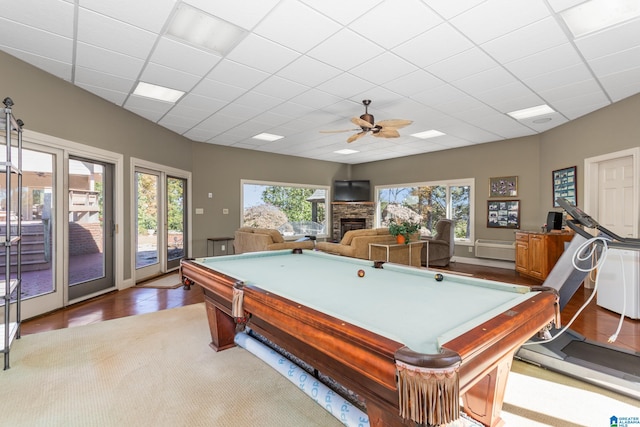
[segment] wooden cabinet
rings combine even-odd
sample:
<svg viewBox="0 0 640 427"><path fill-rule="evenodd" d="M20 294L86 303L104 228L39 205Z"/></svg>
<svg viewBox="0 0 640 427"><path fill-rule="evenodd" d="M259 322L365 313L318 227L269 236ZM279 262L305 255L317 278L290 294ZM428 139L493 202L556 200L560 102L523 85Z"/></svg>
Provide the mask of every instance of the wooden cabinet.
<svg viewBox="0 0 640 427"><path fill-rule="evenodd" d="M571 241L573 234L572 232L549 233L518 231L516 234L516 257L515 261L516 271L522 274L542 280L546 279L549 273L563 252L565 243Z"/></svg>

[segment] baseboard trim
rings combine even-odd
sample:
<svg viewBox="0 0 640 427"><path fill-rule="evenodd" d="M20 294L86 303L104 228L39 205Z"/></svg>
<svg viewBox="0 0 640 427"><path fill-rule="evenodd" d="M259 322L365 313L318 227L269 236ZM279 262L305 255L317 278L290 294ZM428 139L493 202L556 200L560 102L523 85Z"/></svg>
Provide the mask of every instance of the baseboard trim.
<svg viewBox="0 0 640 427"><path fill-rule="evenodd" d="M471 264L497 268L501 268L506 269L515 270L515 262L498 260L494 260L481 258L459 257L453 256L450 262L455 262Z"/></svg>

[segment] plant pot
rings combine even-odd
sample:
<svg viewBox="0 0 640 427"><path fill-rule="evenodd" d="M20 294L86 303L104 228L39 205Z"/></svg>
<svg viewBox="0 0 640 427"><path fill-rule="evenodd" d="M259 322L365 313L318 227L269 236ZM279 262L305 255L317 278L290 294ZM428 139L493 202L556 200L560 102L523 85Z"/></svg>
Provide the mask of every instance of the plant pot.
<svg viewBox="0 0 640 427"><path fill-rule="evenodd" d="M401 235L397 235L396 238L397 243L400 244L405 244L406 238L405 240L405 236Z"/></svg>

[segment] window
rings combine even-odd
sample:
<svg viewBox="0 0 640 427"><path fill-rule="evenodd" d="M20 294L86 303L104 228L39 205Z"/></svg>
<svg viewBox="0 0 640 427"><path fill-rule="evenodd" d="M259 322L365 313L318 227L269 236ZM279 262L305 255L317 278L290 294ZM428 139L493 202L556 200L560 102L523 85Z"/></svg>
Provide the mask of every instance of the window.
<svg viewBox="0 0 640 427"><path fill-rule="evenodd" d="M438 220L445 218L453 219L455 224L455 236L456 242L473 242L473 200L473 191L474 179L463 179L451 181L419 183L389 186L376 186L377 222L381 227L386 227L391 220L412 222L421 224L421 235L431 235Z"/></svg>
<svg viewBox="0 0 640 427"><path fill-rule="evenodd" d="M243 226L276 229L285 237L300 237L308 235L327 237L327 213L329 190L329 186L317 186L241 180L243 214L241 222Z"/></svg>

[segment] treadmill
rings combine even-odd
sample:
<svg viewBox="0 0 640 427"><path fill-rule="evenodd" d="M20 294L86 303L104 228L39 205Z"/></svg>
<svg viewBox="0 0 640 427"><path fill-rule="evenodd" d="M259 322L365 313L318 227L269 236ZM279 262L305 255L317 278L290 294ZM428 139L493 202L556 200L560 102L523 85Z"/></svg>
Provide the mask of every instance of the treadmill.
<svg viewBox="0 0 640 427"><path fill-rule="evenodd" d="M618 348L612 345L591 341L571 329L567 329L563 332L561 327L535 337L522 346L515 355L517 359L585 381L636 399L640 399L640 353ZM604 248L603 242L596 240L585 248L580 248L595 236L586 232L581 226L598 230L599 236L607 240L608 247L630 250L640 250L640 239L623 238L608 230L584 212L569 203L566 199L561 198L556 200L572 219L567 221L567 225L575 232L575 236L571 241L546 279L543 285L558 290L561 311L578 289L589 272L580 270L588 270L591 265L593 256L599 257ZM575 260L575 264L578 268L574 267L574 254L580 250L581 260ZM591 250L591 257L586 257Z"/></svg>

